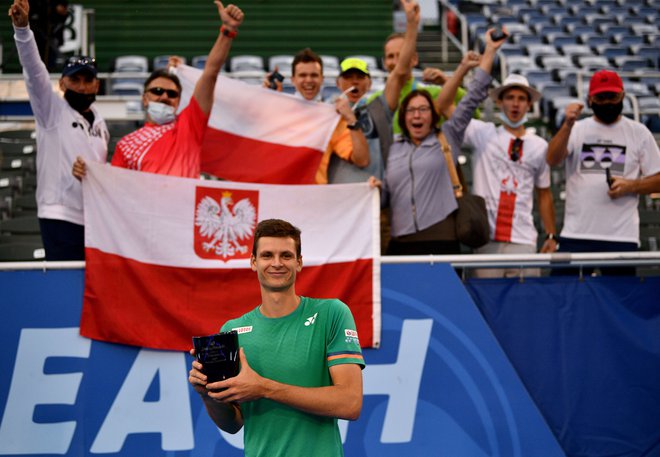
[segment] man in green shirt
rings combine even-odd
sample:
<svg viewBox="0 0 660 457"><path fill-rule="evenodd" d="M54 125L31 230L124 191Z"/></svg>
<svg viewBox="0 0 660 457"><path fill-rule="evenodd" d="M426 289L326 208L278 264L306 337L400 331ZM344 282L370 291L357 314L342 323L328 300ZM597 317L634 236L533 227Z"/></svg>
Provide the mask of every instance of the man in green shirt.
<svg viewBox="0 0 660 457"><path fill-rule="evenodd" d="M193 361L189 381L200 395L211 418L220 429L234 434L244 426L245 456L334 456L343 456L343 449L336 419L356 420L359 416L362 404L362 369L364 364L354 320L347 306L337 299L314 299L297 295L295 291L296 274L302 270L300 231L285 220L270 219L259 223L255 232L250 268L257 273L263 302L253 310L224 324L221 331L237 330L239 338L241 370L237 377L208 384L199 362Z"/></svg>

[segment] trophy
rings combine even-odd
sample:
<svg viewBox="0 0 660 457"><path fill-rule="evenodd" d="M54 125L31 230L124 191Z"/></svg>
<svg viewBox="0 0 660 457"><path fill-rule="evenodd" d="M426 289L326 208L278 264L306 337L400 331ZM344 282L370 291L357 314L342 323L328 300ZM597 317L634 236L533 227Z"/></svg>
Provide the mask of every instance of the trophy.
<svg viewBox="0 0 660 457"><path fill-rule="evenodd" d="M239 371L239 365L238 354L239 350L238 341L238 333L235 331L229 331L207 336L197 336L193 337L193 343L196 358L203 366L202 372L206 375L209 383L220 381L237 375Z"/></svg>

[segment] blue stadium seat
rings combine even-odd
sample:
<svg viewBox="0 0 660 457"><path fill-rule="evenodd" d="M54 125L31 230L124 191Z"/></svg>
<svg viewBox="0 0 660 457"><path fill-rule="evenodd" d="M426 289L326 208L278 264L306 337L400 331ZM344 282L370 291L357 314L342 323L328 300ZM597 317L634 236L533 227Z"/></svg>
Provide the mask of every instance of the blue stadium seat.
<svg viewBox="0 0 660 457"><path fill-rule="evenodd" d="M638 97L651 96L653 95L648 85L641 82L628 81L624 81L624 89L627 94L634 95Z"/></svg>
<svg viewBox="0 0 660 457"><path fill-rule="evenodd" d="M549 55L545 56L541 56L540 59L541 67L547 70L551 71L557 69L574 68L575 66L572 61L570 57L558 55Z"/></svg>
<svg viewBox="0 0 660 457"><path fill-rule="evenodd" d="M630 28L635 35L658 35L658 26L654 24L642 23L631 23Z"/></svg>
<svg viewBox="0 0 660 457"><path fill-rule="evenodd" d="M645 58L649 61L649 65L657 69L660 68L660 49L656 46L637 45L631 47L632 53L637 56Z"/></svg>
<svg viewBox="0 0 660 457"><path fill-rule="evenodd" d="M531 57L536 61L537 58L541 56L552 55L558 55L559 53L556 48L552 45L548 44L530 44L525 47L527 54Z"/></svg>
<svg viewBox="0 0 660 457"><path fill-rule="evenodd" d="M250 55L237 55L232 57L230 61L230 70L232 73L238 71L264 71L264 62L262 56Z"/></svg>
<svg viewBox="0 0 660 457"><path fill-rule="evenodd" d="M268 60L268 71L273 72L277 66L279 72L286 77L291 77L291 67L294 57L293 55L273 55Z"/></svg>
<svg viewBox="0 0 660 457"><path fill-rule="evenodd" d="M590 25L582 24L570 24L566 26L565 30L570 33L576 36L592 35L596 32L594 27Z"/></svg>
<svg viewBox="0 0 660 457"><path fill-rule="evenodd" d="M582 24L584 22L582 17L578 16L557 15L553 17L554 19L554 23L562 27L566 27L573 24L578 25Z"/></svg>
<svg viewBox="0 0 660 457"><path fill-rule="evenodd" d="M579 67L586 70L596 70L610 67L609 61L603 56L577 56L576 60Z"/></svg>
<svg viewBox="0 0 660 457"><path fill-rule="evenodd" d="M534 34L514 34L510 39L513 43L526 45L531 44L544 44L543 38L542 36L538 36Z"/></svg>
<svg viewBox="0 0 660 457"><path fill-rule="evenodd" d="M114 72L148 72L148 61L145 56L135 55L126 55L124 56L120 56L115 59L114 66Z"/></svg>
<svg viewBox="0 0 660 457"><path fill-rule="evenodd" d="M647 59L641 57L633 56L621 56L614 58L615 65L622 71L626 72L631 71L633 72L645 69L650 69Z"/></svg>
<svg viewBox="0 0 660 457"><path fill-rule="evenodd" d="M538 68L531 57L527 56L517 55L519 56L507 56L505 59L507 69L509 74L514 73L522 73L534 69L538 69Z"/></svg>
<svg viewBox="0 0 660 457"><path fill-rule="evenodd" d="M624 46L630 46L647 44L645 36L635 35L624 35L626 36L619 37L617 41L618 44Z"/></svg>
<svg viewBox="0 0 660 457"><path fill-rule="evenodd" d="M560 36L555 38L551 41L548 42L554 46L561 51L561 49L566 45L578 44L579 37L572 35L567 35L565 36Z"/></svg>
<svg viewBox="0 0 660 457"><path fill-rule="evenodd" d="M208 56L206 55L197 55L199 56L194 56L191 61L191 66L192 66L199 69L203 69L205 65L208 58Z"/></svg>
<svg viewBox="0 0 660 457"><path fill-rule="evenodd" d="M617 57L630 55L629 48L624 46L608 44L606 45L601 45L596 47L598 54L603 56L609 59L613 64L613 58Z"/></svg>
<svg viewBox="0 0 660 457"><path fill-rule="evenodd" d="M555 84L551 73L545 70L537 70L533 69L520 72L528 79L529 84L533 87L542 92L545 85L550 84Z"/></svg>
<svg viewBox="0 0 660 457"><path fill-rule="evenodd" d="M555 33L562 32L566 29L561 25L552 24L548 25L545 23L539 23L532 26L538 35L545 35L549 33Z"/></svg>
<svg viewBox="0 0 660 457"><path fill-rule="evenodd" d="M563 83L549 83L544 85L541 100L541 108L547 121L553 116L553 101L559 97L571 97L571 91L570 87Z"/></svg>
<svg viewBox="0 0 660 457"><path fill-rule="evenodd" d="M593 53L590 47L586 45L582 44L567 44L569 45L557 46L562 55L568 56L572 58L581 55L592 55Z"/></svg>
<svg viewBox="0 0 660 457"><path fill-rule="evenodd" d="M599 46L606 45L611 43L610 37L590 35L586 36L582 35L582 40L583 44L587 45L595 50Z"/></svg>
<svg viewBox="0 0 660 457"><path fill-rule="evenodd" d="M612 37L627 35L630 33L627 26L620 25L604 24L598 25L598 29L602 35Z"/></svg>

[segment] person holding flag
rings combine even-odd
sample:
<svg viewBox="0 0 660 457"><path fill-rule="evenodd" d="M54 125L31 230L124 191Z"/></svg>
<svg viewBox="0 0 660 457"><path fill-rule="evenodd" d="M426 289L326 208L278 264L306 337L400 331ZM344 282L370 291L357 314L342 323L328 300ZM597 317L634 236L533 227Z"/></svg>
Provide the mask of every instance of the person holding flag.
<svg viewBox="0 0 660 457"><path fill-rule="evenodd" d="M197 82L189 105L177 116L175 114L181 100L181 84L177 76L171 74L166 70L155 70L145 82L142 101L146 112L146 123L144 127L124 137L118 142L112 161L112 165L140 171L184 177L198 178L201 171L201 147L214 99L214 94L217 77L228 56L233 41L244 18L244 14L240 8L232 4L225 7L220 0L215 1L222 24L219 35L210 52L201 76ZM85 162L80 156L73 165L73 175L80 179L85 175Z"/></svg>

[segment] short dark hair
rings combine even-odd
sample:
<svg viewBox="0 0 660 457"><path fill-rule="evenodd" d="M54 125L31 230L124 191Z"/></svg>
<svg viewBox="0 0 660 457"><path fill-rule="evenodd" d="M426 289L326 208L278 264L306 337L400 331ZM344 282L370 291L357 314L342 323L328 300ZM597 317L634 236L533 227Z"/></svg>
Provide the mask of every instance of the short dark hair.
<svg viewBox="0 0 660 457"><path fill-rule="evenodd" d="M434 104L433 99L428 90L418 89L410 92L403 100L399 108L398 123L402 133L405 137L410 138L410 134L405 122L405 114L409 104L412 99L417 96L421 96L428 100L431 110L432 117L431 124L433 130L437 130L437 125L439 121L439 115L436 110Z"/></svg>
<svg viewBox="0 0 660 457"><path fill-rule="evenodd" d="M291 74L295 76L295 69L298 63L307 63L314 62L319 63L321 70L321 74L323 74L323 62L320 56L311 50L311 48L304 48L295 55L293 61L292 60Z"/></svg>
<svg viewBox="0 0 660 457"><path fill-rule="evenodd" d="M182 90L181 83L179 79L176 75L170 73L168 69L157 69L152 72L146 80L144 84L144 90L146 91L152 81L158 78L163 78L171 80L176 86L180 94Z"/></svg>
<svg viewBox="0 0 660 457"><path fill-rule="evenodd" d="M301 256L301 231L290 223L280 219L269 219L259 222L255 230L252 252L252 256L256 257L257 253L257 246L258 242L261 237L292 238L294 241L296 248L296 254L299 259Z"/></svg>

